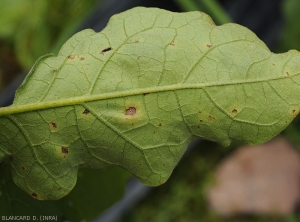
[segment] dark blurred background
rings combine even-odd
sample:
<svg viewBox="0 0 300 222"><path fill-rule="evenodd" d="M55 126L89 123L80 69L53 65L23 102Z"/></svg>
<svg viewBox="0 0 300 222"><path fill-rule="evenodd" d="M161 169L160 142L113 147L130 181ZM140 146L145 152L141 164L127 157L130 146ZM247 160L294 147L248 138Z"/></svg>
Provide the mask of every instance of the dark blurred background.
<svg viewBox="0 0 300 222"><path fill-rule="evenodd" d="M0 105L5 106L12 103L14 92L38 57L48 53L57 53L64 42L75 33L83 29L91 28L99 32L105 27L110 17L115 14L129 9L136 6L155 7L177 12L194 11L203 11L210 15L217 25L232 22L248 27L273 51L278 53L293 49L300 49L300 27L298 22L300 18L300 0L167 0L51 0L0 0ZM284 198L271 199L268 206L263 205L259 207L246 205L260 199L273 197L277 194L260 195L253 193L256 197L255 201L247 196L242 200L225 212L220 204L209 195L209 191L216 185L216 179L222 170L222 164L227 161L242 161L242 166L247 165L246 169L261 171L269 167L280 165L279 171L285 167L293 159L296 169L299 163L298 147L300 147L299 122L297 118L282 135L284 142L280 139L267 147L286 146L288 153L293 155L286 157L286 161L273 163L267 162L278 157L272 156L275 151L270 148L266 153L261 153L257 156L246 152L247 160L239 159L238 153L240 144L234 144L229 147L224 148L212 143L199 141L192 144L187 154L180 163L167 183L157 188L149 189L140 185L136 186L135 181L131 181L134 185L127 186L127 193L136 190L134 201L127 197L123 211L115 208L103 214L104 208L93 208L93 212L86 216L82 212L77 220L82 222L84 218L92 219L100 215L95 221L114 221L118 218L119 222L149 221L162 222L174 221L178 222L201 221L255 222L270 221L300 221L298 201L300 182L297 170L292 167L283 172L284 175L290 174L295 179L289 184L294 187L285 186L282 190L293 190L292 194L283 192L283 196L292 196L285 206ZM282 180L290 181L290 178L278 176L279 180L267 183L270 188ZM239 174L247 178L249 170L244 173L234 171L228 174L227 178ZM267 163L259 168L254 160L264 156L259 163ZM252 190L258 189L252 180L247 182ZM228 206L232 204L229 199L224 199ZM232 185L247 187L247 183ZM285 151L280 150L281 160ZM244 194L250 190L242 190ZM101 198L94 201L102 202ZM268 178L268 173L262 175ZM234 190L230 195L235 196ZM114 183L118 183L117 177Z"/></svg>

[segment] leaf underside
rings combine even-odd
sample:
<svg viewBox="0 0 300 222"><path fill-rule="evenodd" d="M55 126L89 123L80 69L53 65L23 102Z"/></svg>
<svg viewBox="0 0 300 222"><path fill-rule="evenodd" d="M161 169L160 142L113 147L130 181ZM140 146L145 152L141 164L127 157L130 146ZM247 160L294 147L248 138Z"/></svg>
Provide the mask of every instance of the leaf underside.
<svg viewBox="0 0 300 222"><path fill-rule="evenodd" d="M79 167L101 168L107 165L115 165L125 168L146 185L156 186L165 182L184 153L189 142L198 137L217 142L226 146L234 139L250 144L258 144L269 140L283 130L299 112L300 80L300 55L298 51L293 50L283 54L273 54L258 37L246 28L235 24L216 26L208 15L200 12L175 13L159 9L138 7L113 16L104 30L98 34L89 29L79 32L66 42L57 56L47 55L38 60L18 90L13 105L0 109L0 159L10 162L14 182L36 199L58 199L69 193L75 185Z"/></svg>

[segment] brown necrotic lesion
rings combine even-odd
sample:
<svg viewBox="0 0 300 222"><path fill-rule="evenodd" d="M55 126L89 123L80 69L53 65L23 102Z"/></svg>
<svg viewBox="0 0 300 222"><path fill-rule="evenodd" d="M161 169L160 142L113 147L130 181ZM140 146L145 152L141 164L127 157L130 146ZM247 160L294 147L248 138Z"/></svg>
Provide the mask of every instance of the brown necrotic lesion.
<svg viewBox="0 0 300 222"><path fill-rule="evenodd" d="M61 148L61 152L65 154L68 154L68 147L62 146Z"/></svg>
<svg viewBox="0 0 300 222"><path fill-rule="evenodd" d="M126 109L125 114L126 115L131 115L132 116L136 114L136 108L134 107L130 107Z"/></svg>

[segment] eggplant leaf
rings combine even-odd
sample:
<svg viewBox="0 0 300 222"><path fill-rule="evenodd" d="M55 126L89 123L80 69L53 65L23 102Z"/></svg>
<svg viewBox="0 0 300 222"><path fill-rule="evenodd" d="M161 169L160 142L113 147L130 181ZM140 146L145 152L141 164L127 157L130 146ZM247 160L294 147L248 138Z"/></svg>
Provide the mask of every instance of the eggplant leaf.
<svg viewBox="0 0 300 222"><path fill-rule="evenodd" d="M184 153L189 142L198 137L217 142L226 146L234 139L250 144L258 144L269 140L283 130L299 112L300 84L300 55L298 51L293 50L283 54L273 54L257 36L246 28L235 24L216 26L208 15L200 12L175 13L159 9L138 7L113 16L104 30L98 34L89 29L79 32L66 42L57 56L47 55L37 61L18 90L13 105L0 109L0 160L10 162L14 182L33 197L39 199L58 199L69 193L75 185L79 167L101 168L107 165L115 165L126 169L146 185L156 186L165 182Z"/></svg>

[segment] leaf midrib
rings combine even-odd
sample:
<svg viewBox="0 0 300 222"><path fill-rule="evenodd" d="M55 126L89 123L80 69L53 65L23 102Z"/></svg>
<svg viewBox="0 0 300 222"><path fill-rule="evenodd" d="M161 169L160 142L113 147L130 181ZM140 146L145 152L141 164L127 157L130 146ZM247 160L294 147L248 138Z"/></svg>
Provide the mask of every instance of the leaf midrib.
<svg viewBox="0 0 300 222"><path fill-rule="evenodd" d="M291 74L288 76L278 76L273 78L263 79L250 80L234 81L210 83L184 84L180 83L178 84L159 86L152 87L142 88L131 90L127 90L115 92L110 92L101 94L93 95L88 95L76 97L59 99L60 100L51 100L43 102L33 103L21 105L13 105L6 107L0 108L0 116L27 112L45 109L81 104L87 102L117 98L130 96L141 95L149 93L156 93L161 92L181 90L190 89L202 89L208 87L245 84L264 82L283 79L291 78L300 74L300 73Z"/></svg>

